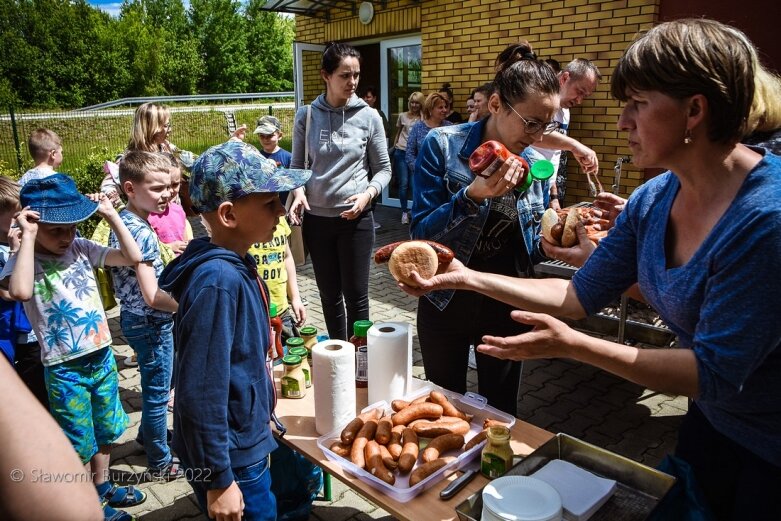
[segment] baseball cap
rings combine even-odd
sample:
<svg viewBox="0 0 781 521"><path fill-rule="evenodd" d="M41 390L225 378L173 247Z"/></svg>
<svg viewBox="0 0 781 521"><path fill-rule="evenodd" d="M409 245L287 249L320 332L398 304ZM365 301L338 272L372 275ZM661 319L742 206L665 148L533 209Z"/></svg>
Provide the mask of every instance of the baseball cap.
<svg viewBox="0 0 781 521"><path fill-rule="evenodd" d="M41 223L50 224L73 224L86 220L98 210L98 203L91 200L79 192L74 179L64 174L56 173L45 178L29 180L20 191L20 202L22 207L28 207L39 214Z"/></svg>
<svg viewBox="0 0 781 521"><path fill-rule="evenodd" d="M278 168L275 161L264 157L256 148L243 142L229 141L210 148L198 157L193 166L189 183L191 199L195 210L199 212L208 212L216 210L222 202L233 201L253 193L269 193L289 191L304 185L312 174L311 170Z"/></svg>
<svg viewBox="0 0 781 521"><path fill-rule="evenodd" d="M262 117L257 120L256 124L256 128L253 133L256 134L260 134L269 135L281 131L281 123L276 117L267 115Z"/></svg>

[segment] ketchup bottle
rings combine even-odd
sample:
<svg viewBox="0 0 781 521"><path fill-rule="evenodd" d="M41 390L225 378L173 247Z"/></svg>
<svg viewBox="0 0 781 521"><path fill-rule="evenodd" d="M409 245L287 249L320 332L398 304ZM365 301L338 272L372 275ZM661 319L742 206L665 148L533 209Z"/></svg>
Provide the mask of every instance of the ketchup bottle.
<svg viewBox="0 0 781 521"><path fill-rule="evenodd" d="M524 172L524 180L515 187L517 191L522 192L528 189L535 180L544 181L553 175L553 164L547 160L541 160L535 161L531 169L526 160L519 156L510 152L501 142L490 140L483 143L471 153L469 160L469 167L475 175L486 178L495 173L508 158L513 157L520 161Z"/></svg>
<svg viewBox="0 0 781 521"><path fill-rule="evenodd" d="M275 303L270 303L269 307L269 311L271 330L273 341L273 345L270 350L271 357L274 361L274 365L278 365L283 362L281 361L285 354L281 339L283 326L281 318L278 315L277 307Z"/></svg>
<svg viewBox="0 0 781 521"><path fill-rule="evenodd" d="M363 388L368 387L368 370L367 347L367 333L373 324L370 320L359 320L354 323L354 334L348 341L355 346L356 352L356 378L355 376L356 387Z"/></svg>

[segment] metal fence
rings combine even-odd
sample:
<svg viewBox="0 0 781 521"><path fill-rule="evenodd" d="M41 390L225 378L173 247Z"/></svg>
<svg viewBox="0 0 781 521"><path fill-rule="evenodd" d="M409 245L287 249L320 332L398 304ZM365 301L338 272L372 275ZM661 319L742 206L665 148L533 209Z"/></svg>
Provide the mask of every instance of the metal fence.
<svg viewBox="0 0 781 521"><path fill-rule="evenodd" d="M0 171L22 173L33 165L26 142L31 132L39 128L47 128L57 133L62 140L64 161L59 171L67 172L78 169L96 159L109 159L122 152L129 141L134 111L133 105L153 101L167 105L171 111L172 133L169 140L180 148L199 154L209 147L225 140L235 127L245 123L249 129L247 140L259 146L252 134L256 119L264 114L272 114L280 119L285 136L282 146L288 145L291 136L294 112L293 92L233 95L193 96L123 99L112 103L122 103L124 108L117 107L105 108L108 104L71 111L19 112L10 107L0 115Z"/></svg>

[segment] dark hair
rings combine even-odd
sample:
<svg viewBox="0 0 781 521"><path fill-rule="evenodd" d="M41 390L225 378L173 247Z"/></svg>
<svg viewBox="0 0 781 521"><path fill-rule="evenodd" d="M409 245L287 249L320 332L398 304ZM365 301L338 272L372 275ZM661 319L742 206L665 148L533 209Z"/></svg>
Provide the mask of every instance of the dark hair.
<svg viewBox="0 0 781 521"><path fill-rule="evenodd" d="M445 92L448 96L448 99L449 103L452 103L454 99L454 94L452 89L450 83L444 83L437 92L441 93Z"/></svg>
<svg viewBox="0 0 781 521"><path fill-rule="evenodd" d="M559 82L556 75L550 66L538 60L529 43L524 41L517 44L512 44L498 55L495 66L496 74L493 82L494 92L498 93L502 102L512 105L525 100L531 94L559 94Z"/></svg>
<svg viewBox="0 0 781 521"><path fill-rule="evenodd" d="M685 19L659 24L633 42L620 58L611 78L611 94L622 102L628 99L627 91L656 91L679 100L698 94L705 96L709 106L708 138L717 143L729 143L739 140L746 128L755 89L754 77L755 73L751 56L751 43L741 31L716 21L704 19Z"/></svg>
<svg viewBox="0 0 781 521"><path fill-rule="evenodd" d="M328 42L322 55L320 68L328 74L332 74L339 66L343 59L350 57L354 57L360 62L361 56L358 50L348 44L336 42Z"/></svg>
<svg viewBox="0 0 781 521"><path fill-rule="evenodd" d="M363 97L369 93L371 93L374 97L379 98L379 96L377 88L373 85L369 85L363 88L363 94L360 96Z"/></svg>
<svg viewBox="0 0 781 521"><path fill-rule="evenodd" d="M482 93L487 99L494 91L494 87L493 82L488 82L479 86L472 91L472 96L476 93Z"/></svg>
<svg viewBox="0 0 781 521"><path fill-rule="evenodd" d="M544 63L551 67L554 71L554 72L558 73L561 71L561 67L559 62L555 59L551 58L544 59Z"/></svg>
<svg viewBox="0 0 781 521"><path fill-rule="evenodd" d="M568 72L570 77L575 80L593 75L595 80L597 81L601 80L602 76L597 66L592 62L583 58L576 58L570 62L564 67L564 71Z"/></svg>

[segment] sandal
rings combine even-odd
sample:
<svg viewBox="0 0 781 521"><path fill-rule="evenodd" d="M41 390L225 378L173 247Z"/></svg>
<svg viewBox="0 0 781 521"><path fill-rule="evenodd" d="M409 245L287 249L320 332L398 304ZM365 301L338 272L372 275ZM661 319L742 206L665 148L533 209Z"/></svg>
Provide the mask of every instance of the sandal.
<svg viewBox="0 0 781 521"><path fill-rule="evenodd" d="M178 457L173 456L170 463L161 468L150 467L147 469L146 476L149 481L173 481L178 479L184 477L184 470Z"/></svg>
<svg viewBox="0 0 781 521"><path fill-rule="evenodd" d="M117 507L130 507L138 505L144 502L147 497L146 493L137 489L132 485L124 486L119 486L115 483L111 482L107 482L109 486L106 491L102 493L98 489L99 498L104 506Z"/></svg>
<svg viewBox="0 0 781 521"><path fill-rule="evenodd" d="M103 507L104 517L104 521L135 521L135 517L126 512L122 510L117 510L107 505Z"/></svg>

